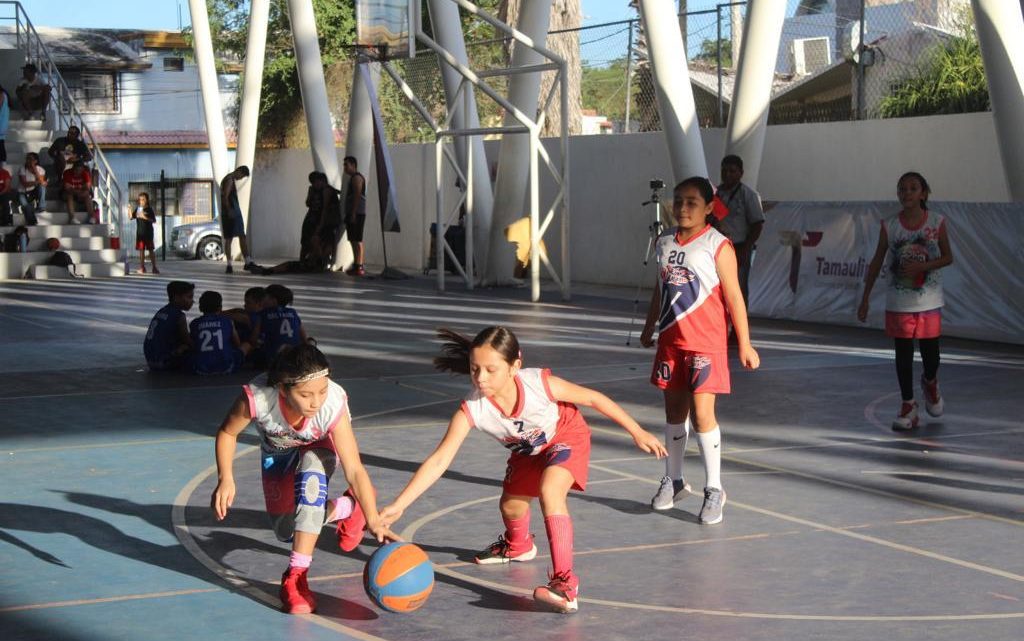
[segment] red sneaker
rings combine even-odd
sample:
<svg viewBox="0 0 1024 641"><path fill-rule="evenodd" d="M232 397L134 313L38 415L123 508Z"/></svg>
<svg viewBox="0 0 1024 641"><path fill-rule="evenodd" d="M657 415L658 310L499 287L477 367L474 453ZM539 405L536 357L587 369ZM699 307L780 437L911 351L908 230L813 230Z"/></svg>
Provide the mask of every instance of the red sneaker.
<svg viewBox="0 0 1024 641"><path fill-rule="evenodd" d="M549 575L550 579L547 585L537 587L534 592L534 600L549 606L560 613L571 613L578 610L578 603L579 581L575 574L571 571L555 575Z"/></svg>
<svg viewBox="0 0 1024 641"><path fill-rule="evenodd" d="M898 416L893 420L892 427L893 431L907 431L915 428L919 425L918 408L916 401L903 401Z"/></svg>
<svg viewBox="0 0 1024 641"><path fill-rule="evenodd" d="M280 591L280 598L282 602L282 611L291 614L308 614L313 612L316 607L315 599L308 586L307 577L308 570L304 568L290 568L283 574Z"/></svg>
<svg viewBox="0 0 1024 641"><path fill-rule="evenodd" d="M363 539L363 535L366 524L366 520L361 507L355 497L350 487L343 495L350 497L353 502L353 510L349 517L342 519L337 522L336 529L338 544L342 551L349 552L355 549Z"/></svg>

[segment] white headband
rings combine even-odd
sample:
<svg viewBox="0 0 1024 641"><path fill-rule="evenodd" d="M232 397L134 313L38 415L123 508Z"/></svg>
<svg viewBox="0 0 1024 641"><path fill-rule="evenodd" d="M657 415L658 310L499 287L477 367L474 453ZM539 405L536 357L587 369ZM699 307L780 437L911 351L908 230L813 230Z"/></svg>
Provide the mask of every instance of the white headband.
<svg viewBox="0 0 1024 641"><path fill-rule="evenodd" d="M324 369L293 379L288 379L283 382L288 385L293 385L306 382L329 375L329 369Z"/></svg>

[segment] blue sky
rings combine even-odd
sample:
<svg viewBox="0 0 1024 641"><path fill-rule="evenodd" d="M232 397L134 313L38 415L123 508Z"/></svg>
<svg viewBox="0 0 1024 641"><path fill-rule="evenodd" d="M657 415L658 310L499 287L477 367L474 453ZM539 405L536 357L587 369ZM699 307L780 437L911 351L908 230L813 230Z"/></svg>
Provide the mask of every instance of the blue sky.
<svg viewBox="0 0 1024 641"><path fill-rule="evenodd" d="M176 29L179 25L179 7L183 25L189 23L188 0L21 0L32 22L39 26L90 27L160 29ZM632 18L634 13L628 6L628 0L582 0L586 25ZM689 0L690 10L698 10L712 7L721 0Z"/></svg>

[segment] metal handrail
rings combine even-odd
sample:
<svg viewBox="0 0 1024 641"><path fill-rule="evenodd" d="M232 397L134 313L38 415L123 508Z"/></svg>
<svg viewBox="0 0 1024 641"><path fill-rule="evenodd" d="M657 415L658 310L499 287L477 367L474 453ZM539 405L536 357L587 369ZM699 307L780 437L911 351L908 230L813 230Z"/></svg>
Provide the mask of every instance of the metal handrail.
<svg viewBox="0 0 1024 641"><path fill-rule="evenodd" d="M55 100L56 124L65 129L74 123L78 127L94 159L97 176L93 186L100 202L100 221L115 225L119 236L126 237L124 231L123 192L113 170L85 122L72 97L71 92L49 52L28 16L20 1L2 0L0 4L13 4L15 8L15 24L17 48L25 50L26 62L35 64L40 74L48 77ZM126 249L123 244L122 251Z"/></svg>

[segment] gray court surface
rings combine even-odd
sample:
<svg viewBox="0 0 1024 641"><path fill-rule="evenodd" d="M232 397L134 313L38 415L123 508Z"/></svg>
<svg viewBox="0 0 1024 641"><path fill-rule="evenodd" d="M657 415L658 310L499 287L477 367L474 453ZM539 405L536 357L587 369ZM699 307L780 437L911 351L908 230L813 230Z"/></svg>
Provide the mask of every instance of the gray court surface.
<svg viewBox="0 0 1024 641"><path fill-rule="evenodd" d="M568 617L538 609L529 595L545 581L550 561L540 508L532 510L540 555L533 563L479 567L470 559L502 531L497 504L506 455L494 440L472 433L450 470L396 525L396 531L425 548L436 566L436 585L427 605L411 615L386 614L362 592L361 569L375 546L368 538L353 554L341 554L326 528L309 574L320 605L317 614L295 617L278 612L277 583L287 563L287 546L273 539L264 511L252 430L242 435L236 465L239 496L226 522L216 523L206 505L215 482L212 434L250 372L216 379L146 373L140 346L150 316L165 301L164 286L173 277L222 292L228 305L240 304L245 287L279 281L292 287L304 323L333 361L333 378L349 392L359 446L383 502L393 497L440 438L470 381L431 370L435 328L446 325L470 333L495 322L509 325L522 339L526 366L550 366L555 374L606 393L659 435L663 419L660 394L647 383L653 351L625 345L634 292L577 287L573 301L532 303L523 289L434 292L434 280L356 280L342 275L224 276L222 264L168 262L161 277L0 283L0 484L0 638L84 641L115 639L566 639L964 639L1024 639L1024 401L1024 348L944 338L941 377L947 413L906 435L888 429L899 400L889 342L880 332L753 319L754 341L763 361L757 372L733 370L733 393L717 403L724 447L725 520L718 526L698 525L699 498L690 496L665 513L648 508L664 465L638 451L613 422L588 412L593 438L590 486L569 499L575 526L576 570L582 579L580 611ZM696 489L703 485L703 470L692 438L685 473Z"/></svg>

